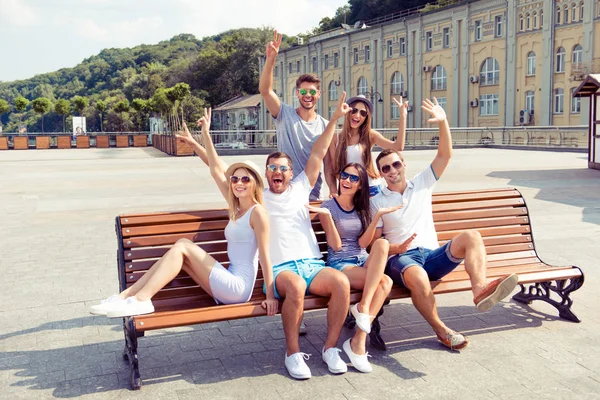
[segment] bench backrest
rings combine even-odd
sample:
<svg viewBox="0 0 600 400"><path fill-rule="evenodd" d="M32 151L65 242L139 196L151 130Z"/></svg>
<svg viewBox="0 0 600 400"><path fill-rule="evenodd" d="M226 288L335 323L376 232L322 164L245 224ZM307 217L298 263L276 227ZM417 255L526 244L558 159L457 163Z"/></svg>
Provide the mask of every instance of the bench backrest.
<svg viewBox="0 0 600 400"><path fill-rule="evenodd" d="M519 264L526 265L539 263L533 244L527 207L519 191L515 189L492 189L486 190L436 193L433 197L434 220L441 245L462 231L468 229L477 229L484 238L490 267L501 273L503 266ZM225 266L228 266L227 245L224 235L224 229L228 221L227 210L194 211L127 215L116 217L116 229L119 247L118 252L119 276L121 290L133 284L180 238L186 238L195 242ZM183 271L152 299L157 311L208 306L216 303ZM326 239L317 217L313 215L313 227L322 251L326 256ZM252 298L262 298L262 274L260 270ZM456 279L461 273L461 267L448 279Z"/></svg>

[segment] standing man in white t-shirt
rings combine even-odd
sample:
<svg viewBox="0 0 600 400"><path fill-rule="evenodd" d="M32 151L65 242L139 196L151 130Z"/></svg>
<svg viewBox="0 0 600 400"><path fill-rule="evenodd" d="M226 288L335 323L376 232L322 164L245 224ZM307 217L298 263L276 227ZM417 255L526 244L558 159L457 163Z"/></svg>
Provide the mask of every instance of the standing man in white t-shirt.
<svg viewBox="0 0 600 400"><path fill-rule="evenodd" d="M328 121L317 113L316 106L321 94L320 85L320 80L315 74L303 74L297 78L295 94L299 101L299 107L295 109L289 105L282 103L273 89L273 77L275 62L283 36L274 30L274 40L268 43L266 49L266 61L260 78L259 89L268 111L275 120L278 151L286 153L291 159L294 172L297 176L304 170L310 156L312 148L318 138L324 131ZM310 195L310 200L318 200L323 198L321 191L322 185L322 177L320 172ZM330 167L326 153L324 166L328 171Z"/></svg>
<svg viewBox="0 0 600 400"><path fill-rule="evenodd" d="M284 298L281 314L286 341L285 365L290 375L297 379L307 379L311 377L311 372L305 361L309 356L299 350L299 331L304 309L304 294L311 294L330 298L327 317L328 330L322 353L322 359L328 366L330 372L338 374L346 372L348 367L338 354L342 351L336 347L348 310L350 285L345 275L339 271L325 266L311 223L309 212L305 205L308 203L310 194L319 176L320 168L334 134L335 122L351 109L345 102L346 93L344 92L331 120L322 134L318 138L313 147L305 169L293 178L295 171L292 161L288 155L282 152L271 153L267 158L265 175L269 185L264 191L264 204L269 214L270 226L270 256L272 260L274 285L273 290L276 298Z"/></svg>
<svg viewBox="0 0 600 400"><path fill-rule="evenodd" d="M417 309L432 327L441 343L451 349L461 349L468 345L468 339L463 335L448 328L439 317L430 281L438 280L452 271L463 261L465 269L470 277L475 306L481 311L487 311L512 292L519 280L516 274L501 277L486 284L486 253L482 238L478 231L472 230L460 233L440 248L433 220L432 205L432 194L434 186L445 170L452 156L452 144L450 130L445 112L434 97L434 102L426 98L421 108L432 115L428 123L437 123L439 127L439 137L438 152L431 165L410 180L406 179L406 164L400 153L390 149L382 151L376 159L377 168L387 184L379 194L371 199L372 211L402 204L403 209L384 215L380 220L374 236L376 238L383 236L390 242L389 257L385 273L392 278L396 284L404 286L410 290L413 303Z"/></svg>

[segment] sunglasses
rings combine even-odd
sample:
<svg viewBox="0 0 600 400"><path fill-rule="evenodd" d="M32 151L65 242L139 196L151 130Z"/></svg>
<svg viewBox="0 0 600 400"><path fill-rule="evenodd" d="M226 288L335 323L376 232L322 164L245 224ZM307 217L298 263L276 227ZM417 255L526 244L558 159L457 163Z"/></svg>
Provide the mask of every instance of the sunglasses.
<svg viewBox="0 0 600 400"><path fill-rule="evenodd" d="M298 93L299 91L300 95L305 96L307 93L311 95L311 96L315 96L317 94L317 90L313 89L308 90L303 88L302 89L298 89Z"/></svg>
<svg viewBox="0 0 600 400"><path fill-rule="evenodd" d="M353 115L359 112L362 117L367 117L368 114L366 110L360 110L356 108L352 108L351 112L352 114Z"/></svg>
<svg viewBox="0 0 600 400"><path fill-rule="evenodd" d="M349 179L351 183L355 183L359 182L360 178L358 175L351 174L344 171L343 170L340 174L340 180L345 180Z"/></svg>
<svg viewBox="0 0 600 400"><path fill-rule="evenodd" d="M252 179L248 176L236 176L232 175L230 178L231 182L234 184L236 184L241 180L242 183L246 184L250 182L251 180Z"/></svg>
<svg viewBox="0 0 600 400"><path fill-rule="evenodd" d="M278 169L283 173L287 172L290 168L288 166L282 165L279 166L274 164L269 164L271 165L267 165L267 169L273 173L277 171Z"/></svg>
<svg viewBox="0 0 600 400"><path fill-rule="evenodd" d="M384 173L388 173L389 172L391 167L392 167L397 170L401 168L402 166L402 162L400 161L396 161L389 165L385 165L381 167L381 171Z"/></svg>

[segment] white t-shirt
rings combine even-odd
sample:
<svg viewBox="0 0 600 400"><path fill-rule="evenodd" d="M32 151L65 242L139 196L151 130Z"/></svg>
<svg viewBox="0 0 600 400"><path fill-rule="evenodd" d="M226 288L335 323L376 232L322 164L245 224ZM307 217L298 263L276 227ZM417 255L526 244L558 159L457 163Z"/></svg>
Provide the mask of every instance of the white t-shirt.
<svg viewBox="0 0 600 400"><path fill-rule="evenodd" d="M373 217L379 208L385 208L403 204L404 208L383 216L378 223L377 228L383 228L383 236L392 244L401 244L409 238L412 234L417 233L408 250L421 247L433 250L439 247L437 236L433 220L432 209L432 198L433 188L437 182L437 178L431 165L408 181L408 185L403 194L390 190L383 186L381 193L371 198L371 210Z"/></svg>
<svg viewBox="0 0 600 400"><path fill-rule="evenodd" d="M308 202L312 188L304 171L302 172L291 181L287 190L280 194L275 194L265 187L264 194L264 204L269 214L270 228L269 248L271 261L273 266L289 261L308 258L318 258L322 257L311 223L309 212L305 206Z"/></svg>

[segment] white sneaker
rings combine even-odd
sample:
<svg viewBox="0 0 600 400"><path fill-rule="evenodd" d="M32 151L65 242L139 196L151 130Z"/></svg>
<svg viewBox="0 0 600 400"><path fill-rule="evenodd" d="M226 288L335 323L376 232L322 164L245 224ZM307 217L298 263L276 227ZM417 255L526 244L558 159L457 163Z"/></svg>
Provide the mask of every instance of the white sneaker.
<svg viewBox="0 0 600 400"><path fill-rule="evenodd" d="M322 355L322 359L328 366L329 371L334 374L341 374L347 372L347 364L340 358L339 353L341 353L340 349L333 347L324 351L323 348Z"/></svg>
<svg viewBox="0 0 600 400"><path fill-rule="evenodd" d="M133 296L129 297L117 306L111 309L107 313L107 317L111 318L132 316L153 313L154 311L154 307L151 300L139 301Z"/></svg>
<svg viewBox="0 0 600 400"><path fill-rule="evenodd" d="M371 330L371 317L367 314L359 312L358 307L358 303L350 307L350 313L354 316L357 326L363 331L368 334Z"/></svg>
<svg viewBox="0 0 600 400"><path fill-rule="evenodd" d="M125 300L120 299L118 295L111 295L109 298L102 300L100 304L94 305L90 307L90 313L94 315L101 315L106 316L108 311L112 309L121 302Z"/></svg>
<svg viewBox="0 0 600 400"><path fill-rule="evenodd" d="M311 376L311 372L308 366L304 361L310 358L310 354L299 352L289 356L285 355L285 365L288 372L293 378L298 379L309 379Z"/></svg>
<svg viewBox="0 0 600 400"><path fill-rule="evenodd" d="M361 372L366 373L372 372L372 367L368 360L368 351L366 354L362 355L355 354L352 350L350 342L351 340L350 338L343 343L343 347L344 351L350 360L352 364L357 370Z"/></svg>

